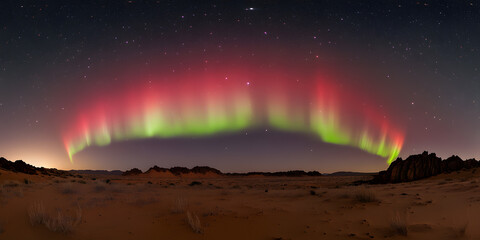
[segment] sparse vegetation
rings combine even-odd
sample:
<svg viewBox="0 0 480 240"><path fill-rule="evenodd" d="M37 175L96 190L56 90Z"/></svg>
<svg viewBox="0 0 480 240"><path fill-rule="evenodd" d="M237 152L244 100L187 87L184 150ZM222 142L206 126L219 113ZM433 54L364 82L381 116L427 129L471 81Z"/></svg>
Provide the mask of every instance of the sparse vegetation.
<svg viewBox="0 0 480 240"><path fill-rule="evenodd" d="M86 184L86 181L82 180L79 180L78 183L82 184Z"/></svg>
<svg viewBox="0 0 480 240"><path fill-rule="evenodd" d="M96 186L95 184L94 191L97 192L102 192L106 190L106 187L102 184L97 184Z"/></svg>
<svg viewBox="0 0 480 240"><path fill-rule="evenodd" d="M48 218L48 216L45 210L45 208L42 202L34 202L30 207L28 212L30 219L30 221L32 225L43 224L47 222Z"/></svg>
<svg viewBox="0 0 480 240"><path fill-rule="evenodd" d="M175 201L174 206L172 208L172 213L184 213L186 211L188 204L187 200L183 198L177 198Z"/></svg>
<svg viewBox="0 0 480 240"><path fill-rule="evenodd" d="M370 190L365 188L361 188L353 196L355 201L363 203L374 202L378 202L378 198L376 196L373 191Z"/></svg>
<svg viewBox="0 0 480 240"><path fill-rule="evenodd" d="M395 233L403 236L407 236L408 232L407 226L407 222L405 217L399 216L401 215L397 212L394 217L392 217L390 225L392 229Z"/></svg>
<svg viewBox="0 0 480 240"><path fill-rule="evenodd" d="M0 184L0 192L2 197L6 198L11 196L22 197L23 195L23 189L18 187L20 186L20 182L16 181L6 181L2 184Z"/></svg>
<svg viewBox="0 0 480 240"><path fill-rule="evenodd" d="M20 182L16 181L5 181L5 183L3 185L4 188L10 187L11 188L18 187L20 184Z"/></svg>
<svg viewBox="0 0 480 240"><path fill-rule="evenodd" d="M188 185L190 186L201 185L202 183L197 181L193 181Z"/></svg>
<svg viewBox="0 0 480 240"><path fill-rule="evenodd" d="M316 195L316 192L314 190L310 190L310 195Z"/></svg>
<svg viewBox="0 0 480 240"><path fill-rule="evenodd" d="M77 208L75 216L71 216L65 213L58 209L56 215L50 215L46 210L42 202L35 202L30 208L28 213L30 218L30 222L34 225L43 225L49 229L50 231L64 233L68 233L72 231L74 227L80 223L82 216L82 212L80 207Z"/></svg>
<svg viewBox="0 0 480 240"><path fill-rule="evenodd" d="M468 221L467 223L461 224L454 227L454 235L453 233L455 239L461 239L466 237L467 233Z"/></svg>
<svg viewBox="0 0 480 240"><path fill-rule="evenodd" d="M60 192L63 194L72 194L77 193L76 189L74 188L72 184L66 183L62 185L61 184Z"/></svg>
<svg viewBox="0 0 480 240"><path fill-rule="evenodd" d="M195 233L202 233L203 231L199 217L194 213L192 213L189 211L187 211L187 221L190 226Z"/></svg>

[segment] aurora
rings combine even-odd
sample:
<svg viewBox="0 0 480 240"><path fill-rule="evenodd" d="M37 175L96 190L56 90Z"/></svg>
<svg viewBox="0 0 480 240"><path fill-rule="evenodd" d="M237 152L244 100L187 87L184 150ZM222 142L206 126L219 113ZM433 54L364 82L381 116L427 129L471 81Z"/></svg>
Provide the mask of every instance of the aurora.
<svg viewBox="0 0 480 240"><path fill-rule="evenodd" d="M128 87L112 94L106 94L83 107L63 135L63 141L70 160L73 164L73 156L89 146L104 146L116 142L136 139L185 137L196 136L200 137L225 133L234 133L250 129L272 128L276 130L315 135L323 142L354 147L385 158L389 165L399 155L404 141L403 133L397 129L379 112L367 107L356 99L356 93L339 88L322 77L309 78L309 86L299 84L299 79L290 79L279 74L272 76L262 76L261 80L240 74L231 74L227 75L217 74L180 76L171 81L158 81L145 85Z"/></svg>

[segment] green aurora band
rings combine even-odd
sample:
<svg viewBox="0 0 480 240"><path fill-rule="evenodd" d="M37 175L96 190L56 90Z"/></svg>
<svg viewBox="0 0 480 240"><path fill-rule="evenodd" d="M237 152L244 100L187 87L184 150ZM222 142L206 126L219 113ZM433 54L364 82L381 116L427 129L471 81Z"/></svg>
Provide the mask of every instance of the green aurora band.
<svg viewBox="0 0 480 240"><path fill-rule="evenodd" d="M242 130L269 127L277 130L317 135L323 142L334 144L351 146L385 158L389 164L399 155L404 138L401 132L392 128L388 122L371 111L365 111L362 107L357 105L355 99L347 100L340 98L335 88L322 82L316 82L312 89L302 91L292 83L284 82L280 85L277 81L274 88L267 84L254 85L244 81L228 81L199 80L195 81L185 81L180 84L161 85L133 91L126 95L113 96L104 101L89 106L96 106L80 113L75 120L75 126L64 133L64 144L71 162L73 163L73 156L89 146L104 146L116 141L151 138L164 138L198 136L205 136L223 133L234 133Z"/></svg>

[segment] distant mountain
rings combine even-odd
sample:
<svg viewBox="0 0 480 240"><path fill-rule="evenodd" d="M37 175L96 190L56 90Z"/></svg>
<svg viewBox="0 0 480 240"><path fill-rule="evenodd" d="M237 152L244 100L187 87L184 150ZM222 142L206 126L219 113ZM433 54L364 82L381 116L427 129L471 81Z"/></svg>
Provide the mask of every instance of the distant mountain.
<svg viewBox="0 0 480 240"><path fill-rule="evenodd" d="M271 176L293 177L310 176L321 176L322 174L316 171L307 172L300 170L289 171L279 172L259 172L237 173L223 173L217 169L206 166L197 166L191 169L185 167L181 167L163 168L155 166L147 170L145 173L138 169L139 168L134 168L123 173L122 175L127 176L138 175L142 174L162 173L171 174L175 176L179 176L189 174L201 174L205 175L207 174L223 176L250 176L254 175Z"/></svg>
<svg viewBox="0 0 480 240"><path fill-rule="evenodd" d="M227 173L224 175L231 176L247 176L258 175L267 176L286 177L293 177L312 176L321 176L322 174L317 171L312 171L306 172L302 170L293 170L291 171L271 172L258 172L238 173Z"/></svg>
<svg viewBox="0 0 480 240"><path fill-rule="evenodd" d="M191 169L184 167L173 167L169 169L165 168L161 168L155 165L155 166L149 169L145 172L145 174L149 174L157 172L160 173L170 173L176 176L179 176L185 174L205 174L210 173L220 175L222 175L222 172L214 168L213 168L206 166L197 166ZM128 170L121 175L128 176L143 174L143 172L137 168L132 168L134 169Z"/></svg>
<svg viewBox="0 0 480 240"><path fill-rule="evenodd" d="M104 175L122 175L123 173L123 171L117 170L107 171L109 170L70 170L69 172L73 173L74 174L87 174Z"/></svg>
<svg viewBox="0 0 480 240"><path fill-rule="evenodd" d="M356 172L342 171L338 171L340 172L336 172L328 174L324 174L324 175L333 176L369 176L377 174L376 172L370 173Z"/></svg>

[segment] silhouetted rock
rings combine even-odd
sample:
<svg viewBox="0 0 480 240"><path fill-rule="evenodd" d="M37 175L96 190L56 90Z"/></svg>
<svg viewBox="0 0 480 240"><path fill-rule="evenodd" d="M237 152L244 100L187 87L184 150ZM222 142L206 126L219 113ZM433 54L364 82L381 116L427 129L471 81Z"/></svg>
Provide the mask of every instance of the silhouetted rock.
<svg viewBox="0 0 480 240"><path fill-rule="evenodd" d="M196 173L204 174L211 173L217 174L220 175L222 174L222 172L214 168L213 168L206 166L197 166L193 168L192 167L191 172Z"/></svg>
<svg viewBox="0 0 480 240"><path fill-rule="evenodd" d="M187 174L190 173L190 169L189 169L185 167L172 167L171 169L170 167L170 172L175 175Z"/></svg>
<svg viewBox="0 0 480 240"><path fill-rule="evenodd" d="M122 175L125 176L129 176L142 174L142 171L141 170L137 168L133 168L133 169L125 171Z"/></svg>
<svg viewBox="0 0 480 240"><path fill-rule="evenodd" d="M448 173L466 168L478 167L479 163L475 159L471 159L464 161L459 157L455 155L450 157L443 161L433 153L429 154L426 151L421 154L409 156L407 159L397 158L389 167L386 171L381 171L378 175L374 176L372 183L393 183L413 181L437 175L443 173Z"/></svg>
<svg viewBox="0 0 480 240"><path fill-rule="evenodd" d="M50 175L57 176L72 176L71 174L66 171L58 170L53 168L51 169L40 167L42 168L38 168L34 166L30 165L26 163L21 160L18 160L14 162L12 162L2 157L0 157L0 169L4 169L4 170L22 173L33 175L36 174Z"/></svg>
<svg viewBox="0 0 480 240"><path fill-rule="evenodd" d="M155 165L156 166L152 167L145 172L145 173L158 172L165 172L169 171L169 170L165 168L161 168Z"/></svg>
<svg viewBox="0 0 480 240"><path fill-rule="evenodd" d="M447 172L447 173L460 170L461 169L464 167L464 161L459 157L455 155L454 155L444 160L443 165L443 172Z"/></svg>

